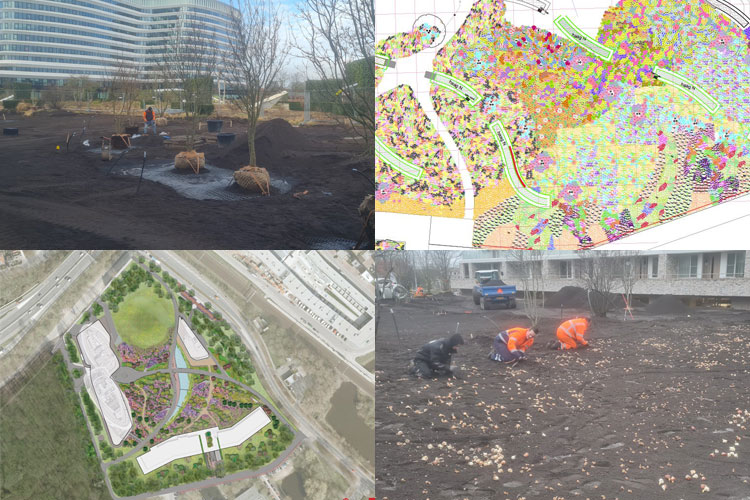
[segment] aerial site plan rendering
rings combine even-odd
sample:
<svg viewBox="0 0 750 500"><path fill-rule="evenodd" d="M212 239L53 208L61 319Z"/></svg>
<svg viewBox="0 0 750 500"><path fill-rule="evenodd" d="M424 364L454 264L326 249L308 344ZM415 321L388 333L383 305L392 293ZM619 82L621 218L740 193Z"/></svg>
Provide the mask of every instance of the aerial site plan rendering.
<svg viewBox="0 0 750 500"><path fill-rule="evenodd" d="M608 1L486 0L441 2L438 9L429 1L390 2L377 0L376 59L376 199L378 247L402 243L405 249L461 248L573 250L602 246L739 198L750 192L750 6L747 2L635 0Z"/></svg>
<svg viewBox="0 0 750 500"><path fill-rule="evenodd" d="M7 251L9 265L0 270L0 357L2 369L0 436L2 498L205 498L366 498L374 494L374 335L374 293L369 252L329 251L314 252L266 251L261 252Z"/></svg>

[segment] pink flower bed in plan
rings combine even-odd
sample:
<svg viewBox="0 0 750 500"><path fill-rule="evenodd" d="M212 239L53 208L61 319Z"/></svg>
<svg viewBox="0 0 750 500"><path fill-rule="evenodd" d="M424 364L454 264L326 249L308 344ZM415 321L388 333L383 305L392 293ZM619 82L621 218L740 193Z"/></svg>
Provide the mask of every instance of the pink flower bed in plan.
<svg viewBox="0 0 750 500"><path fill-rule="evenodd" d="M165 363L169 358L169 345L158 346L151 349L141 349L124 343L118 344L118 351L123 364L137 370L148 370L161 363Z"/></svg>

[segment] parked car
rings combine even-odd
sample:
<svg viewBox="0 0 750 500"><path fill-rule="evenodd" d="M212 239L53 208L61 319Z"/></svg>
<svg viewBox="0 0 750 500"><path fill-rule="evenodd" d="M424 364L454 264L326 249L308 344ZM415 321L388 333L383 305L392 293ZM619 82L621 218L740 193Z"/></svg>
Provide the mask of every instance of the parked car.
<svg viewBox="0 0 750 500"><path fill-rule="evenodd" d="M511 309L516 308L516 302L515 298L516 288L514 285L506 285L500 278L498 270L482 270L475 272L475 285L473 289L473 300L475 305L479 305L482 310L488 309L493 305L504 305L506 309Z"/></svg>

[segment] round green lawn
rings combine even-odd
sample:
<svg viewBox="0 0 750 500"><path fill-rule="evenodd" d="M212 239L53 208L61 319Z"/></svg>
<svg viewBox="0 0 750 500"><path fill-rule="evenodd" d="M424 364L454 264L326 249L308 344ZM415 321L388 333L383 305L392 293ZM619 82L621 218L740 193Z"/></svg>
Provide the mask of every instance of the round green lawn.
<svg viewBox="0 0 750 500"><path fill-rule="evenodd" d="M136 347L145 349L166 343L175 325L174 318L174 309L171 299L159 298L151 288L142 283L136 291L128 294L120 305L118 312L112 314L115 326L120 336L125 343Z"/></svg>

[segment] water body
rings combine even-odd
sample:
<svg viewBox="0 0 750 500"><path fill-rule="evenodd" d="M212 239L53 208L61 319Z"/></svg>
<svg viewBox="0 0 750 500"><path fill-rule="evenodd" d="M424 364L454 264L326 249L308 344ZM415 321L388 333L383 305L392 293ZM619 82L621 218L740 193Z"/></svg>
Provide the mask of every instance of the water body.
<svg viewBox="0 0 750 500"><path fill-rule="evenodd" d="M344 382L334 394L331 400L331 408L326 417L326 421L357 451L370 463L374 465L375 448L374 433L357 413L355 405L357 390L356 386L350 382Z"/></svg>
<svg viewBox="0 0 750 500"><path fill-rule="evenodd" d="M302 478L300 472L295 472L286 476L281 483L281 487L284 493L293 500L305 500L306 494Z"/></svg>
<svg viewBox="0 0 750 500"><path fill-rule="evenodd" d="M178 376L180 390L179 399L176 407L169 419L170 421L174 416L178 414L187 396L189 388L189 377L187 373L179 373ZM187 368L186 362L179 347L175 348L175 356L176 366L179 368Z"/></svg>

